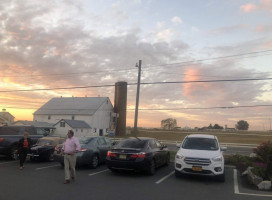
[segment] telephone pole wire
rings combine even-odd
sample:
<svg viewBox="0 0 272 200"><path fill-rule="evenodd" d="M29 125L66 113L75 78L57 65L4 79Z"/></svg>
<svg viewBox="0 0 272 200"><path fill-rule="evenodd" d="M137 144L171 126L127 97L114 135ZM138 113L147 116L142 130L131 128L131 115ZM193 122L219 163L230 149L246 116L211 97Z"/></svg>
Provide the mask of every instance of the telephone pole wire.
<svg viewBox="0 0 272 200"><path fill-rule="evenodd" d="M139 59L139 63L140 64L136 63L136 67L138 67L138 78L137 87L136 102L135 112L134 127L134 137L137 137L137 129L138 113L139 98L140 88L141 72L141 65L142 61L140 60Z"/></svg>

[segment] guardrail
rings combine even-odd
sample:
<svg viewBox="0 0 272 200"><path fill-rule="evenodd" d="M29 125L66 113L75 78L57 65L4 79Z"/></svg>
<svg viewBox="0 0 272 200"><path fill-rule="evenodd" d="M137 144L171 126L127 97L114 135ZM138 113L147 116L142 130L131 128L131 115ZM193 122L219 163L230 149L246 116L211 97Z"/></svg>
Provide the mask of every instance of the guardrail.
<svg viewBox="0 0 272 200"><path fill-rule="evenodd" d="M258 144L252 144L236 143L220 143L221 146L229 147L233 147L248 148L254 148L258 146ZM157 140L160 142L164 144L168 144L173 145L181 144L182 141L178 141L164 140ZM122 139L124 138L110 138L114 141L118 141L117 142L121 140Z"/></svg>

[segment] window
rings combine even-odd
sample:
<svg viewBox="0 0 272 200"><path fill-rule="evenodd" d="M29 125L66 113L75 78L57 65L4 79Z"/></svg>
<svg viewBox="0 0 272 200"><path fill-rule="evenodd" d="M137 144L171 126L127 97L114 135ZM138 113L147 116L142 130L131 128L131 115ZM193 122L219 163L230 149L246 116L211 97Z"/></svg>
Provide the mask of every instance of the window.
<svg viewBox="0 0 272 200"><path fill-rule="evenodd" d="M51 115L48 115L48 120L52 119L51 118Z"/></svg>
<svg viewBox="0 0 272 200"><path fill-rule="evenodd" d="M83 132L83 129L81 129L81 132Z"/></svg>
<svg viewBox="0 0 272 200"><path fill-rule="evenodd" d="M72 116L72 120L75 120L75 116L73 114Z"/></svg>
<svg viewBox="0 0 272 200"><path fill-rule="evenodd" d="M96 133L96 128L94 128L94 132Z"/></svg>
<svg viewBox="0 0 272 200"><path fill-rule="evenodd" d="M106 145L106 143L104 139L102 138L98 138L98 144L99 146L104 145Z"/></svg>
<svg viewBox="0 0 272 200"><path fill-rule="evenodd" d="M112 144L112 141L108 138L104 138L107 144L110 145Z"/></svg>
<svg viewBox="0 0 272 200"><path fill-rule="evenodd" d="M153 149L157 148L156 142L154 140L150 140L149 145L150 148Z"/></svg>
<svg viewBox="0 0 272 200"><path fill-rule="evenodd" d="M63 121L61 122L60 123L60 127L65 127L65 122Z"/></svg>
<svg viewBox="0 0 272 200"><path fill-rule="evenodd" d="M76 129L76 132L78 132L78 129Z"/></svg>

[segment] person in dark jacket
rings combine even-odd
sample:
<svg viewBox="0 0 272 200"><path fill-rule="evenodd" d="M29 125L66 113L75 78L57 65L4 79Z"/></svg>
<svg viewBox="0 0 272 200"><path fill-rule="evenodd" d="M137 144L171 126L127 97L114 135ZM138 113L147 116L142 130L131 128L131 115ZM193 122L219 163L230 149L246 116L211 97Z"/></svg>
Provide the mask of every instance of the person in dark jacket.
<svg viewBox="0 0 272 200"><path fill-rule="evenodd" d="M32 140L27 136L29 135L28 132L25 132L23 138L19 140L18 147L18 148L17 152L19 153L20 167L20 168L18 169L23 170L24 166L24 163L26 159L27 153L28 153L30 148L31 148L32 142Z"/></svg>

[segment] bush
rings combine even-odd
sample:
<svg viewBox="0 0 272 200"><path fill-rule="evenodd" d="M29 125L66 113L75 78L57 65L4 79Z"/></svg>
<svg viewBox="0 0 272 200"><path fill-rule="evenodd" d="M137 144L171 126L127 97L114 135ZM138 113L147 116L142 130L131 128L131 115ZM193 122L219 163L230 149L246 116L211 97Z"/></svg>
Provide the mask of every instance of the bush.
<svg viewBox="0 0 272 200"><path fill-rule="evenodd" d="M272 154L272 144L269 140L268 142L264 142L259 145L259 146L252 151L255 153L256 153L258 159L262 162L267 163L269 160L269 156L271 156Z"/></svg>

